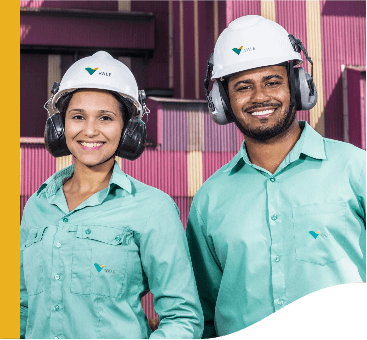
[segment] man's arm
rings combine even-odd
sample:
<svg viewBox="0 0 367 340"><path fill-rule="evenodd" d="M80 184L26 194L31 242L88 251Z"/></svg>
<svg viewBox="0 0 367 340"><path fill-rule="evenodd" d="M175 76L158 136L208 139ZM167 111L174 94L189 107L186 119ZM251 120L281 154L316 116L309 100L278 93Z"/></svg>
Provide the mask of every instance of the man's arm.
<svg viewBox="0 0 367 340"><path fill-rule="evenodd" d="M187 238L196 281L200 300L204 316L204 330L202 338L207 338L216 337L216 331L214 323L215 317L215 309L217 297L222 277L222 271L215 253L211 238L207 235L205 222L199 213L194 198L190 211L186 233Z"/></svg>

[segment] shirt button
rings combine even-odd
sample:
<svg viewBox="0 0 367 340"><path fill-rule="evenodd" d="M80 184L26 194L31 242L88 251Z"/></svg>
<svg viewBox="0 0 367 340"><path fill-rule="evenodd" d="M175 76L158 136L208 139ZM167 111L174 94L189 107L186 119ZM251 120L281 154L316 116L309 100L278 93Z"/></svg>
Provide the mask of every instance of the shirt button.
<svg viewBox="0 0 367 340"><path fill-rule="evenodd" d="M271 215L271 219L274 221L277 220L278 216L277 218L277 215L273 215L272 217Z"/></svg>
<svg viewBox="0 0 367 340"><path fill-rule="evenodd" d="M63 222L67 223L68 222L68 218L64 217L63 220Z"/></svg>
<svg viewBox="0 0 367 340"><path fill-rule="evenodd" d="M91 232L91 230L90 229L86 229L85 232L86 234L90 234Z"/></svg>
<svg viewBox="0 0 367 340"><path fill-rule="evenodd" d="M58 248L62 247L61 246L61 243L57 243L56 246Z"/></svg>
<svg viewBox="0 0 367 340"><path fill-rule="evenodd" d="M54 278L55 280L59 280L60 278L60 276L59 275L55 275Z"/></svg>
<svg viewBox="0 0 367 340"><path fill-rule="evenodd" d="M281 299L279 299L277 303L278 303L279 306L283 305L284 301Z"/></svg>
<svg viewBox="0 0 367 340"><path fill-rule="evenodd" d="M58 337L54 337L54 339L58 339Z"/></svg>
<svg viewBox="0 0 367 340"><path fill-rule="evenodd" d="M274 260L277 262L281 261L280 260L280 256L275 256Z"/></svg>
<svg viewBox="0 0 367 340"><path fill-rule="evenodd" d="M121 237L120 236L116 236L115 239L118 243L119 242L121 241Z"/></svg>
<svg viewBox="0 0 367 340"><path fill-rule="evenodd" d="M273 177L271 177L270 180L271 182L275 182L275 178Z"/></svg>
<svg viewBox="0 0 367 340"><path fill-rule="evenodd" d="M59 305L56 305L54 308L55 311L59 311L60 309ZM279 302L278 301L278 303L279 303Z"/></svg>

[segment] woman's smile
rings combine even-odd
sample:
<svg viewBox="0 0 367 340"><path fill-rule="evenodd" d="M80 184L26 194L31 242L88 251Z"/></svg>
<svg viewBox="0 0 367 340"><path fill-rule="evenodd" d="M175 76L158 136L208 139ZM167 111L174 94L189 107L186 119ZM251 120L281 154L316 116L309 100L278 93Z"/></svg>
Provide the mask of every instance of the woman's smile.
<svg viewBox="0 0 367 340"><path fill-rule="evenodd" d="M104 144L104 142L79 142L83 150L99 150Z"/></svg>

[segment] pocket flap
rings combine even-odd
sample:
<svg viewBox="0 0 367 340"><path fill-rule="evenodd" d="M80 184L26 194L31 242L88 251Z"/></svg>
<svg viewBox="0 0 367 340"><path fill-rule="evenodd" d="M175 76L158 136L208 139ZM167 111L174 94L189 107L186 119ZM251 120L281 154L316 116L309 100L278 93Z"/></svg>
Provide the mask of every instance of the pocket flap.
<svg viewBox="0 0 367 340"><path fill-rule="evenodd" d="M105 243L112 245L126 245L130 244L131 240L133 237L133 231L126 227L122 228L118 228L107 226L79 226L77 232L76 238L88 239Z"/></svg>
<svg viewBox="0 0 367 340"><path fill-rule="evenodd" d="M28 237L27 241L21 246L20 250L24 250L34 244L42 240L46 230L49 227L45 226L47 227L41 227L32 229L29 234Z"/></svg>

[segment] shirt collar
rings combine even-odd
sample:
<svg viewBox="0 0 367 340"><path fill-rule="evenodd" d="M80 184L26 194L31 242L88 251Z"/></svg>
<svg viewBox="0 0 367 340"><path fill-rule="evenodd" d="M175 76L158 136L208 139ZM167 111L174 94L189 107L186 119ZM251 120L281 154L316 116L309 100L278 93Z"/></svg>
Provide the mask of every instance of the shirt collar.
<svg viewBox="0 0 367 340"><path fill-rule="evenodd" d="M299 158L302 153L310 157L321 160L326 159L323 137L311 127L308 123L304 121L300 121L299 124L302 130L301 136L293 148L288 155L290 162L291 162ZM240 162L251 164L245 146L245 139L241 145L240 151L236 154L234 158L229 162L227 167L222 172L228 172L235 168L236 165Z"/></svg>
<svg viewBox="0 0 367 340"><path fill-rule="evenodd" d="M48 198L56 194L56 193L63 184L64 179L71 176L74 171L74 165L71 165L57 172L44 182L39 188L36 194L38 197L41 193L45 193ZM132 186L130 181L127 176L120 168L117 162L115 162L112 175L109 183L108 192L109 192L111 188L115 185L125 190L131 194L132 190Z"/></svg>

